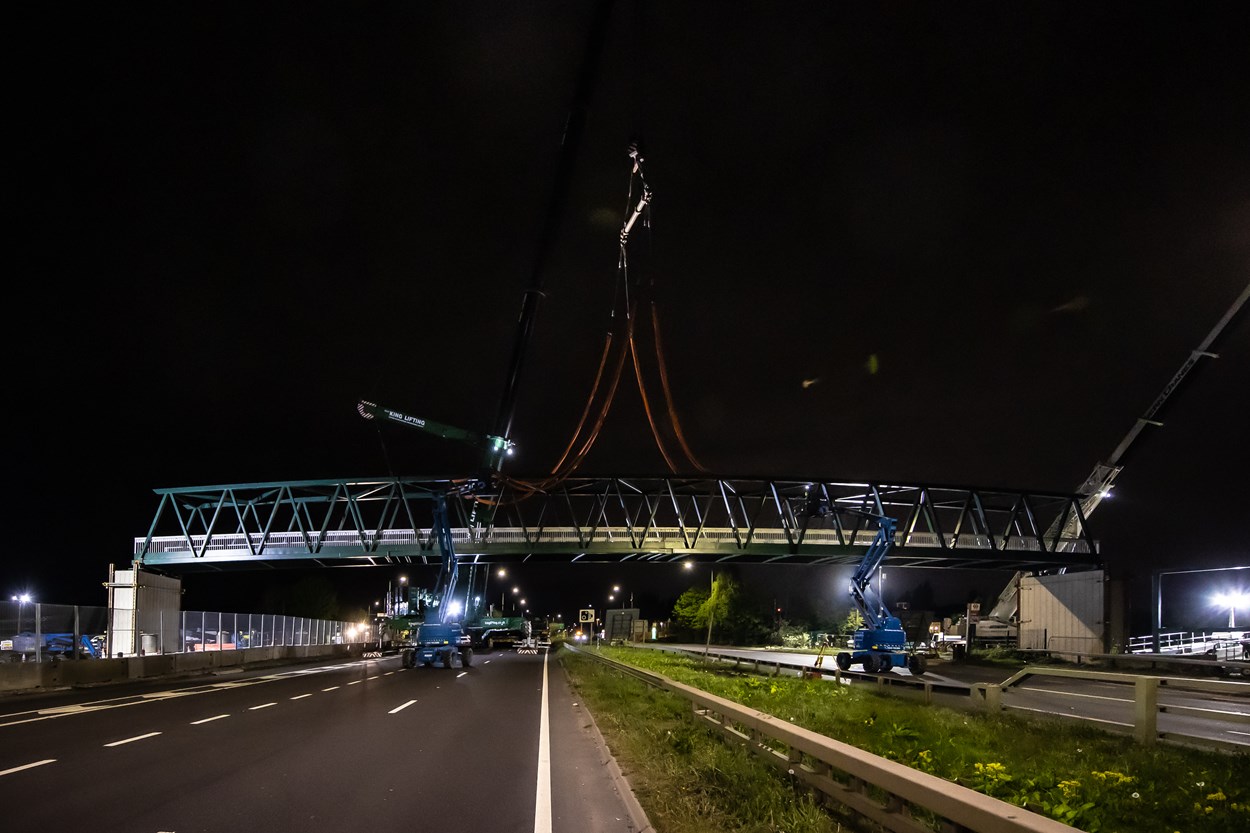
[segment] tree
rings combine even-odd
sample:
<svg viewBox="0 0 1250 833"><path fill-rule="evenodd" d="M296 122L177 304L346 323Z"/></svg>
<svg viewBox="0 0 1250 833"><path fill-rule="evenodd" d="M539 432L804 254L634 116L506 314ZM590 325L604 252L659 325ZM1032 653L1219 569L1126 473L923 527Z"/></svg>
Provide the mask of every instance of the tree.
<svg viewBox="0 0 1250 833"><path fill-rule="evenodd" d="M672 619L682 630L698 631L706 627L706 620L703 612L709 597L709 591L701 588L691 588L684 592L677 600L672 611Z"/></svg>
<svg viewBox="0 0 1250 833"><path fill-rule="evenodd" d="M679 597L674 607L672 617L679 626L686 630L706 633L709 642L713 632L719 634L726 630L736 616L735 603L739 597L738 585L729 575L722 573L715 576L710 591L700 588L690 588Z"/></svg>

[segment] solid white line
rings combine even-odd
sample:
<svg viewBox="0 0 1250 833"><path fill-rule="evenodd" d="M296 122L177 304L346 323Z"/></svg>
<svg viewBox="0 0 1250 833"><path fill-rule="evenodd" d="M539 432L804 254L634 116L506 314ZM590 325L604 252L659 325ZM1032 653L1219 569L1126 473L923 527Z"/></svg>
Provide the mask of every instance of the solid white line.
<svg viewBox="0 0 1250 833"><path fill-rule="evenodd" d="M401 705L389 711L388 714L395 714L412 705L418 701L414 700L409 700Z"/></svg>
<svg viewBox="0 0 1250 833"><path fill-rule="evenodd" d="M104 744L105 747L114 747L140 740L156 736L161 734L161 732L153 732L114 742L112 743Z"/></svg>
<svg viewBox="0 0 1250 833"><path fill-rule="evenodd" d="M551 784L550 769L551 758L550 751L548 691L548 661L544 654L543 681L541 698L540 728L534 833L551 833L552 828Z"/></svg>
<svg viewBox="0 0 1250 833"><path fill-rule="evenodd" d="M55 762L57 759L46 759L44 760L0 771L0 777L28 769Z"/></svg>
<svg viewBox="0 0 1250 833"><path fill-rule="evenodd" d="M210 722L229 717L229 714L220 714L215 716L191 722L191 725L198 725Z"/></svg>
<svg viewBox="0 0 1250 833"><path fill-rule="evenodd" d="M1250 736L1250 733L1233 730L1228 730L1229 733L1234 734L1246 736Z"/></svg>
<svg viewBox="0 0 1250 833"><path fill-rule="evenodd" d="M276 705L275 701L269 703L263 704L248 708L250 710L257 710L265 708Z"/></svg>
<svg viewBox="0 0 1250 833"><path fill-rule="evenodd" d="M341 686L333 686L323 689L322 688L322 692L329 692L337 689Z"/></svg>
<svg viewBox="0 0 1250 833"><path fill-rule="evenodd" d="M464 671L463 671L461 673L457 675L457 678L459 678L464 676L468 673Z"/></svg>
<svg viewBox="0 0 1250 833"><path fill-rule="evenodd" d="M288 698L291 700L296 700L306 698L312 696L312 693L307 693Z"/></svg>

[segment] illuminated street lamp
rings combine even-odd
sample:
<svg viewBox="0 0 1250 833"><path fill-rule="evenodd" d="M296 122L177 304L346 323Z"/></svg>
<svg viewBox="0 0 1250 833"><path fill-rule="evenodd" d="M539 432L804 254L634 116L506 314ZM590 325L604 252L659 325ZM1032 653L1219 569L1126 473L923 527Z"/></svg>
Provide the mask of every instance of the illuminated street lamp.
<svg viewBox="0 0 1250 833"><path fill-rule="evenodd" d="M32 601L32 597L30 593L21 593L23 594L11 596L11 600L18 602L18 612L17 629L18 633L22 633L22 613L24 605Z"/></svg>
<svg viewBox="0 0 1250 833"><path fill-rule="evenodd" d="M1242 608L1250 606L1250 594L1239 591L1230 592L1217 594L1212 600L1215 605L1221 608L1228 608L1229 612L1228 627L1231 629L1236 627L1235 618L1235 610L1240 607Z"/></svg>

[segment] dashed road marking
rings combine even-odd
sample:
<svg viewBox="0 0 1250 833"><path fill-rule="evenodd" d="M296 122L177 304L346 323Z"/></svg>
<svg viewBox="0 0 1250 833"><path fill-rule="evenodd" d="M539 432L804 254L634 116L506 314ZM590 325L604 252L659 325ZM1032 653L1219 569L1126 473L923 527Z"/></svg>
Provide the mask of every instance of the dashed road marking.
<svg viewBox="0 0 1250 833"><path fill-rule="evenodd" d="M395 714L412 705L418 701L414 700L409 700L401 705L389 711L388 714Z"/></svg>
<svg viewBox="0 0 1250 833"><path fill-rule="evenodd" d="M291 700L297 700L307 698L313 695L310 693L306 693L289 698Z"/></svg>
<svg viewBox="0 0 1250 833"><path fill-rule="evenodd" d="M152 732L141 735L125 739L110 743L104 744L105 747L114 747L153 737L161 734L161 732Z"/></svg>
<svg viewBox="0 0 1250 833"><path fill-rule="evenodd" d="M466 671L462 671L461 673L457 675L457 679L458 678L465 676L468 672Z"/></svg>
<svg viewBox="0 0 1250 833"><path fill-rule="evenodd" d="M47 759L35 762L0 771L0 777L21 771L44 765L55 762L57 759Z"/></svg>
<svg viewBox="0 0 1250 833"><path fill-rule="evenodd" d="M322 689L322 692L329 692L337 689L341 687L336 685L337 686L333 686L326 688Z"/></svg>
<svg viewBox="0 0 1250 833"><path fill-rule="evenodd" d="M191 722L191 725L199 725L229 717L229 714L219 714L211 717Z"/></svg>
<svg viewBox="0 0 1250 833"><path fill-rule="evenodd" d="M354 680L356 681L349 682L348 685L354 685L358 684L362 682L361 680Z"/></svg>
<svg viewBox="0 0 1250 833"><path fill-rule="evenodd" d="M249 710L257 710L267 708L276 705L276 702L272 702L254 706L249 708Z"/></svg>

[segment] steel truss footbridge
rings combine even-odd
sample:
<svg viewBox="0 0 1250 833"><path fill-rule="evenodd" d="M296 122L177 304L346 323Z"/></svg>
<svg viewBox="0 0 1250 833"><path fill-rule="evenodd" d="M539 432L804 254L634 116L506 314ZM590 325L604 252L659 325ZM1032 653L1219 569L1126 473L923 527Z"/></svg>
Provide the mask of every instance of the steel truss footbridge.
<svg viewBox="0 0 1250 833"><path fill-rule="evenodd" d="M891 515L899 525L891 566L1034 570L1097 566L1101 562L1081 506L1082 495L910 484L828 482L816 480L654 476L569 478L551 486L512 477L483 482L470 478L387 478L324 480L158 489L159 504L147 536L134 539L134 560L142 565L188 571L261 568L439 563L440 551L434 520L436 503L445 500L455 553L460 563L664 563L682 560L725 563L854 564L872 541L877 528L870 515Z"/></svg>

